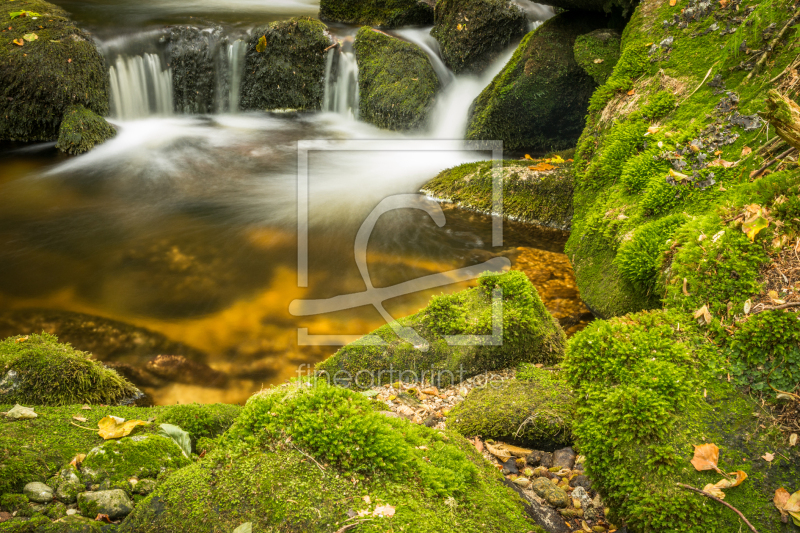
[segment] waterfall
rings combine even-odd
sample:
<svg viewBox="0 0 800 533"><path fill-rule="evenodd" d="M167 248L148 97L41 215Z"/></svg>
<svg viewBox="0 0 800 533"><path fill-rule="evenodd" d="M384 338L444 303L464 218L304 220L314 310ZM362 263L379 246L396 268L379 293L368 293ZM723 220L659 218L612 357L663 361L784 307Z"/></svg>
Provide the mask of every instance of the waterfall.
<svg viewBox="0 0 800 533"><path fill-rule="evenodd" d="M432 66L438 77L443 88L446 86L454 79L454 74L444 63L440 55L440 49L438 41L430 35L431 27L421 28L395 30L393 33L402 39L415 44L421 48L428 56Z"/></svg>
<svg viewBox="0 0 800 533"><path fill-rule="evenodd" d="M323 100L323 111L336 113L352 118L357 118L359 97L358 92L358 70L355 55L352 51L342 51L337 47L329 50L326 60L325 80Z"/></svg>
<svg viewBox="0 0 800 533"><path fill-rule="evenodd" d="M228 112L233 113L238 112L241 92L241 84L244 72L245 55L247 44L244 40L238 39L228 45L227 52L228 62L228 98L227 107Z"/></svg>
<svg viewBox="0 0 800 533"><path fill-rule="evenodd" d="M115 118L125 120L143 118L153 115L170 115L173 111L173 97L172 74L170 69L164 69L160 57L156 54L147 53L131 57L120 55L109 69L110 85L111 115Z"/></svg>

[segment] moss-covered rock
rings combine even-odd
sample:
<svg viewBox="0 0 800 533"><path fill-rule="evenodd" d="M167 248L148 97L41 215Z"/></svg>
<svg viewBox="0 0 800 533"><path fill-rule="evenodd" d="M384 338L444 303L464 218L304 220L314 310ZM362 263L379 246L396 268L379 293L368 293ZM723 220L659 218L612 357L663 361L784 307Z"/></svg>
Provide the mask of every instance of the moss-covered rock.
<svg viewBox="0 0 800 533"><path fill-rule="evenodd" d="M566 231L570 230L573 213L572 198L574 185L571 162L551 164L534 161L507 161L502 161L501 173L503 189L503 217L545 227ZM421 192L438 200L450 202L462 207L484 213L492 213L493 162L487 161L461 165L444 171L423 186Z"/></svg>
<svg viewBox="0 0 800 533"><path fill-rule="evenodd" d="M101 404L115 404L132 401L141 395L140 391L114 371L105 368L99 363L90 359L90 354L76 350L67 344L59 343L57 337L47 334L12 337L0 342L0 402L42 405L64 405L80 403Z"/></svg>
<svg viewBox="0 0 800 533"><path fill-rule="evenodd" d="M620 56L621 35L616 30L604 28L577 37L573 49L575 60L595 81L599 85L603 85L610 76Z"/></svg>
<svg viewBox="0 0 800 533"><path fill-rule="evenodd" d="M319 21L304 17L298 17L285 21L280 21L254 29L247 43L240 106L241 110L259 110L266 111L279 109L316 110L321 109L324 87L325 56L323 52L331 43L326 33L327 27ZM259 43L263 37L265 43L263 52Z"/></svg>
<svg viewBox="0 0 800 533"><path fill-rule="evenodd" d="M373 382L382 383L400 380L413 382L427 379L444 385L462 380L485 371L508 368L526 362L551 364L561 360L565 343L565 335L558 323L546 310L533 286L523 272L514 271L501 275L485 274L480 277L478 287L454 294L437 296L432 299L428 306L416 314L396 321L402 327L413 328L417 335L427 343L428 349L423 351L424 344L415 345L399 337L388 324L371 333L369 338L379 337L386 345L375 345L368 341L358 341L344 347L316 367L318 372L325 372L332 379L343 384L359 386ZM495 289L502 289L502 340L499 345L472 338L471 345L448 344L446 336L487 336L492 334L492 294ZM366 377L358 374L366 371Z"/></svg>
<svg viewBox="0 0 800 533"><path fill-rule="evenodd" d="M111 533L116 530L116 525L94 520L95 519L76 515L65 517L55 522L51 522L50 518L42 514L37 513L30 518L15 518L6 522L0 523L0 532L5 533Z"/></svg>
<svg viewBox="0 0 800 533"><path fill-rule="evenodd" d="M500 54L510 45L521 38L528 31L528 23L524 13L517 5L507 0L442 0L435 5L435 25L430 34L439 42L442 59L454 73L480 73L497 59Z"/></svg>
<svg viewBox="0 0 800 533"><path fill-rule="evenodd" d="M90 410L83 410L80 405L61 407L36 407L37 419L10 421L0 417L0 495L19 493L25 484L32 481L46 481L63 470L78 453L86 454L104 442L95 432L79 428L72 424L74 415L88 419L78 425L95 429L100 419L112 415L127 419L154 420L149 426L137 427L132 436L155 434L162 423L172 423L189 432L192 439L214 437L226 430L240 413L241 407L233 405L188 405L147 407L149 408L93 405ZM7 411L11 405L0 405L0 411ZM59 485L55 484L57 494Z"/></svg>
<svg viewBox="0 0 800 533"><path fill-rule="evenodd" d="M84 482L99 483L108 480L113 487L117 482L126 482L130 477L145 478L156 478L159 474L186 466L190 461L184 455L180 447L172 439L159 435L138 435L119 439L109 440L89 452L81 466L81 471Z"/></svg>
<svg viewBox="0 0 800 533"><path fill-rule="evenodd" d="M602 21L602 17L581 14L565 13L552 18L525 36L509 62L476 99L470 111L467 138L474 140L503 140L505 149L515 151L523 150L538 151L558 150L573 146L583 130L589 99L596 86L595 82L575 61L573 47L577 36L593 31Z"/></svg>
<svg viewBox="0 0 800 533"><path fill-rule="evenodd" d="M97 145L102 143L116 135L116 130L103 118L81 105L69 107L64 114L59 130L58 139L56 146L59 150L70 154L77 155L87 152Z"/></svg>
<svg viewBox="0 0 800 533"><path fill-rule="evenodd" d="M121 531L152 532L196 532L231 531L244 522L252 522L254 531L282 530L330 533L351 522L349 513L367 510L373 519L361 522L359 528L366 532L393 530L428 532L512 532L537 530L524 512L521 500L508 488L501 484L501 476L466 439L451 431L441 432L377 413L370 400L357 393L314 380L266 390L250 398L239 420L222 439L223 444L197 463L174 474L141 502L121 526ZM387 505L395 513L390 517L371 515Z"/></svg>
<svg viewBox="0 0 800 533"><path fill-rule="evenodd" d="M462 403L453 409L448 416L448 427L468 437L479 435L483 437L514 443L539 449L554 449L572 443L572 423L575 413L575 400L568 385L564 381L553 376L552 372L538 369L531 365L526 365L524 372L520 372L518 378L500 383L489 383L485 387L473 389Z"/></svg>
<svg viewBox="0 0 800 533"><path fill-rule="evenodd" d="M21 0L14 2L5 2L0 7L3 35L0 45L0 140L33 141L48 141L57 139L62 117L73 106L82 106L100 116L108 114L108 75L103 59L89 35L75 26L62 8L41 0ZM11 12L25 11L39 15L19 16L11 19ZM33 33L38 37L30 42L22 37ZM11 42L18 39L23 45L19 46Z"/></svg>
<svg viewBox="0 0 800 533"><path fill-rule="evenodd" d="M321 0L319 16L323 21L374 26L385 28L394 28L404 26L422 26L432 24L434 19L433 1L425 0Z"/></svg>
<svg viewBox="0 0 800 533"><path fill-rule="evenodd" d="M367 27L362 27L356 35L355 50L358 67L359 101L360 119L382 128L397 130L407 130L419 128L425 125L439 89L439 81L428 57L419 46L390 36Z"/></svg>

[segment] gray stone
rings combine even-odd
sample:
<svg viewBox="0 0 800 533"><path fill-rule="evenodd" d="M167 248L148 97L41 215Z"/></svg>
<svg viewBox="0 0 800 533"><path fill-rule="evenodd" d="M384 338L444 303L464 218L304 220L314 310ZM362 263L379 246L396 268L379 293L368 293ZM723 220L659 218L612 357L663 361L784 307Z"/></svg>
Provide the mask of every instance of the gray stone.
<svg viewBox="0 0 800 533"><path fill-rule="evenodd" d="M522 499L524 504L524 508L528 515L542 528L549 533L570 533L571 529L566 526L565 522L558 512L511 482L504 478L504 483L514 489Z"/></svg>
<svg viewBox="0 0 800 533"><path fill-rule="evenodd" d="M573 468L577 455L570 446L556 451L553 454L552 466L570 470Z"/></svg>
<svg viewBox="0 0 800 533"><path fill-rule="evenodd" d="M49 503L53 498L53 489L44 483L38 482L32 482L25 485L23 489L23 493L31 502L40 503Z"/></svg>
<svg viewBox="0 0 800 533"><path fill-rule="evenodd" d="M148 495L156 489L157 483L155 480L149 479L140 479L134 486L132 492L139 495Z"/></svg>
<svg viewBox="0 0 800 533"><path fill-rule="evenodd" d="M77 495L86 489L76 473L74 467L70 466L61 470L57 478L55 493L55 498L67 504L73 504L77 499Z"/></svg>
<svg viewBox="0 0 800 533"><path fill-rule="evenodd" d="M574 487L581 487L587 491L591 489L591 481L586 475L580 474L571 480L570 484Z"/></svg>
<svg viewBox="0 0 800 533"><path fill-rule="evenodd" d="M532 488L536 494L543 498L552 506L558 508L563 508L568 506L569 500L567 493L561 488L557 486L547 479L545 478L536 478L532 484Z"/></svg>
<svg viewBox="0 0 800 533"><path fill-rule="evenodd" d="M503 465L503 473L512 474L518 474L519 471L516 465L516 458L511 456Z"/></svg>
<svg viewBox="0 0 800 533"><path fill-rule="evenodd" d="M584 488L579 486L575 488L571 494L572 498L576 499L581 503L581 508L585 511L593 507L592 501L588 494Z"/></svg>
<svg viewBox="0 0 800 533"><path fill-rule="evenodd" d="M133 503L125 492L120 489L114 489L105 491L93 492L85 492L78 495L78 504L81 514L88 517L92 517L98 514L106 514L112 519L122 518L128 515L133 509Z"/></svg>

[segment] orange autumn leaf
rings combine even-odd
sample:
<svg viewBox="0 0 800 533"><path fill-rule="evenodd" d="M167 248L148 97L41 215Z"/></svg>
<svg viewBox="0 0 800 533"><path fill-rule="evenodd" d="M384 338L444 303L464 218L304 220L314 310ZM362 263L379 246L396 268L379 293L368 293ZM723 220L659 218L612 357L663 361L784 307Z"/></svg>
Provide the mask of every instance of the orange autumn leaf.
<svg viewBox="0 0 800 533"><path fill-rule="evenodd" d="M729 476L735 476L735 479L725 479L721 480L714 485L722 489L726 488L730 488L738 486L748 478L747 474L742 471L738 471L730 473L729 472Z"/></svg>
<svg viewBox="0 0 800 533"><path fill-rule="evenodd" d="M787 518L787 512L785 508L790 498L790 494L785 488L781 487L781 488L776 489L775 494L773 500L774 505L779 511L782 517Z"/></svg>
<svg viewBox="0 0 800 533"><path fill-rule="evenodd" d="M16 45L19 46L23 46L24 44L24 43L23 39L15 39L11 42Z"/></svg>
<svg viewBox="0 0 800 533"><path fill-rule="evenodd" d="M635 89L631 89L631 90L627 92L627 95L632 96L635 94Z"/></svg>
<svg viewBox="0 0 800 533"><path fill-rule="evenodd" d="M695 452L691 463L698 471L713 470L721 473L717 465L719 458L719 449L714 443L706 443L695 447Z"/></svg>
<svg viewBox="0 0 800 533"><path fill-rule="evenodd" d="M547 163L540 163L536 165L528 167L530 169L529 170L542 172L552 170L556 167L552 165Z"/></svg>
<svg viewBox="0 0 800 533"><path fill-rule="evenodd" d="M678 0L670 0L669 3L670 6L673 7L676 5L677 1Z"/></svg>

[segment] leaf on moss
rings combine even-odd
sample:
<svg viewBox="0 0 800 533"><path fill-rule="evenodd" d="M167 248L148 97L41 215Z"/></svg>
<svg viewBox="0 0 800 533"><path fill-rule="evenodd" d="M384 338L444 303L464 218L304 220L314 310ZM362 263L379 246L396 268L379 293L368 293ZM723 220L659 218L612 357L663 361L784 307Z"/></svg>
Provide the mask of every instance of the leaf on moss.
<svg viewBox="0 0 800 533"><path fill-rule="evenodd" d="M18 17L26 17L28 16L33 17L37 17L41 16L41 15L35 12L33 12L25 10L20 10L22 11L11 12L10 15L10 19L14 19Z"/></svg>
<svg viewBox="0 0 800 533"><path fill-rule="evenodd" d="M793 447L793 446L797 445L798 441L798 434L794 433L790 435L789 441L789 445Z"/></svg>
<svg viewBox="0 0 800 533"><path fill-rule="evenodd" d="M252 533L252 523L250 522L246 522L238 526L234 531L233 529L233 533Z"/></svg>
<svg viewBox="0 0 800 533"><path fill-rule="evenodd" d="M741 484L748 477L746 473L742 471L738 471L728 474L736 477L733 479L726 478L721 480L714 484L707 484L702 490L720 499L725 499L725 494L722 489L725 489L735 487Z"/></svg>
<svg viewBox="0 0 800 533"><path fill-rule="evenodd" d="M395 512L395 507L388 504L377 506L373 512L373 516L384 517L390 518L390 517L394 516Z"/></svg>
<svg viewBox="0 0 800 533"><path fill-rule="evenodd" d="M669 4L672 8L673 7L677 4L677 0L669 0Z"/></svg>
<svg viewBox="0 0 800 533"><path fill-rule="evenodd" d="M120 438L129 435L135 427L142 425L147 425L150 423L140 420L126 420L122 418L111 416L106 416L98 422L98 426L100 429L98 434L105 440Z"/></svg>
<svg viewBox="0 0 800 533"><path fill-rule="evenodd" d="M540 163L536 165L528 167L528 169L533 171L542 172L553 170L556 167L550 164L546 163Z"/></svg>
<svg viewBox="0 0 800 533"><path fill-rule="evenodd" d="M708 443L697 446L694 446L695 450L694 456L691 463L697 471L714 470L721 473L717 465L719 458L719 449L714 443Z"/></svg>
<svg viewBox="0 0 800 533"><path fill-rule="evenodd" d="M81 464L86 457L86 454L77 454L72 460L69 465L75 466L73 467L79 468Z"/></svg>
<svg viewBox="0 0 800 533"><path fill-rule="evenodd" d="M718 167L729 168L735 165L734 164L734 163L719 158L715 160L708 164L709 167Z"/></svg>
<svg viewBox="0 0 800 533"><path fill-rule="evenodd" d="M762 456L761 456L765 461L770 462L774 460L774 454L770 453L766 453Z"/></svg>
<svg viewBox="0 0 800 533"><path fill-rule="evenodd" d="M266 49L267 44L266 37L265 35L262 35L259 39L255 48L256 52L261 53L263 53Z"/></svg>
<svg viewBox="0 0 800 533"><path fill-rule="evenodd" d="M743 223L742 228L744 232L752 242L758 233L769 226L769 220L764 216L762 212L759 213L749 218Z"/></svg>
<svg viewBox="0 0 800 533"><path fill-rule="evenodd" d="M743 147L741 154L743 158L751 154L752 153L752 149L749 147L747 146Z"/></svg>
<svg viewBox="0 0 800 533"><path fill-rule="evenodd" d="M23 35L23 39L26 41L31 42L38 39L38 35L35 33L31 33Z"/></svg>
<svg viewBox="0 0 800 533"><path fill-rule="evenodd" d="M15 39L11 42L14 44L19 46L23 46L24 45L24 41L21 39Z"/></svg>
<svg viewBox="0 0 800 533"><path fill-rule="evenodd" d="M529 154L525 154L525 159L528 160L533 160L533 159Z"/></svg>
<svg viewBox="0 0 800 533"><path fill-rule="evenodd" d="M703 491L716 497L720 499L725 499L725 493L718 487L713 484L707 484L703 489Z"/></svg>
<svg viewBox="0 0 800 533"><path fill-rule="evenodd" d="M782 487L776 490L773 500L774 505L779 511L783 520L786 520L787 514L791 516L795 525L800 526L800 490L790 495L788 491Z"/></svg>
<svg viewBox="0 0 800 533"><path fill-rule="evenodd" d="M694 318L698 320L702 318L704 322L702 323L707 325L711 323L712 319L712 316L709 311L707 305L705 305L694 313Z"/></svg>

